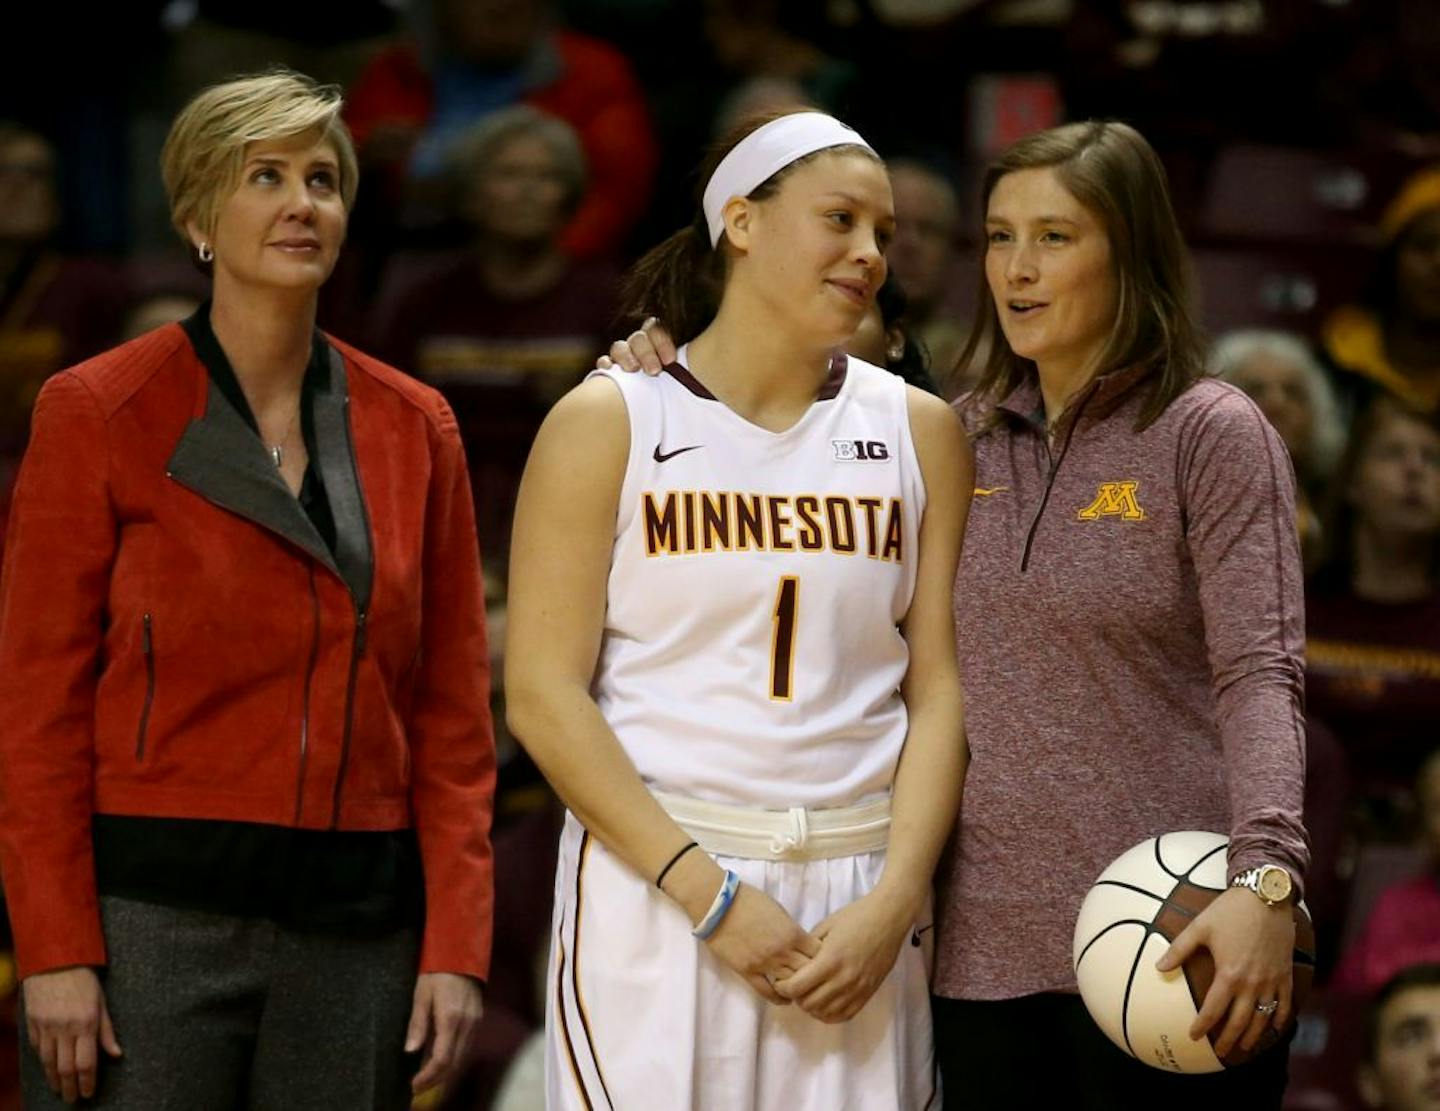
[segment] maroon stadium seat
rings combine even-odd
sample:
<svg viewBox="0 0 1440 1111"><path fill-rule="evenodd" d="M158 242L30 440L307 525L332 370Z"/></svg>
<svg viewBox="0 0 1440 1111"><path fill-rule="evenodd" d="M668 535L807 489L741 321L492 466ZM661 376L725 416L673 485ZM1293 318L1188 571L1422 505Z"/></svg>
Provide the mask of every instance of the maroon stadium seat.
<svg viewBox="0 0 1440 1111"><path fill-rule="evenodd" d="M1283 1111L1363 1111L1355 1085L1354 1073L1362 1052L1364 1001L1351 996L1325 992L1316 989L1310 996L1300 1014L1296 1035L1291 1047L1288 1084L1282 1105Z"/></svg>
<svg viewBox="0 0 1440 1111"><path fill-rule="evenodd" d="M1375 216L1388 195L1389 175L1358 155L1245 144L1223 148L1212 165L1197 231L1203 238L1232 241L1337 245L1369 242Z"/></svg>
<svg viewBox="0 0 1440 1111"><path fill-rule="evenodd" d="M1313 335L1327 311L1357 295L1368 271L1369 253L1362 248L1336 246L1327 249L1303 248L1203 247L1191 251L1204 325L1213 334L1243 327L1267 327Z"/></svg>

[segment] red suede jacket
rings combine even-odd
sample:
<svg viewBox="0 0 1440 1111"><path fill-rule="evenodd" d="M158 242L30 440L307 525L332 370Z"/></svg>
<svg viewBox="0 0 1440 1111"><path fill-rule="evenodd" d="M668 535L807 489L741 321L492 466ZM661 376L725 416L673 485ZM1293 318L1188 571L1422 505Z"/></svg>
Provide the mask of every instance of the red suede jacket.
<svg viewBox="0 0 1440 1111"><path fill-rule="evenodd" d="M424 872L427 915L420 970L487 975L491 944L492 863L489 839L494 770L482 585L468 477L453 415L436 392L343 344L330 342L328 375L314 399L316 459L337 526L333 556L238 411L215 389L182 327L171 324L49 379L35 407L31 442L17 484L0 587L0 854L21 976L65 966L104 964L91 838L91 813L248 821L317 829L416 829Z"/></svg>

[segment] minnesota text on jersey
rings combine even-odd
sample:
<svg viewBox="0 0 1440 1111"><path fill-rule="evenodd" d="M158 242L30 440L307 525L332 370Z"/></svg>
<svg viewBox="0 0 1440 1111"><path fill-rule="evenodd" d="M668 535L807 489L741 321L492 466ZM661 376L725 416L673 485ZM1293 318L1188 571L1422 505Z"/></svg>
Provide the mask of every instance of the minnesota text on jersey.
<svg viewBox="0 0 1440 1111"><path fill-rule="evenodd" d="M693 554L720 551L784 551L852 553L863 551L868 557L886 562L903 561L904 507L902 498L756 494L727 491L669 491L665 493L662 500L650 490L642 495L647 556Z"/></svg>

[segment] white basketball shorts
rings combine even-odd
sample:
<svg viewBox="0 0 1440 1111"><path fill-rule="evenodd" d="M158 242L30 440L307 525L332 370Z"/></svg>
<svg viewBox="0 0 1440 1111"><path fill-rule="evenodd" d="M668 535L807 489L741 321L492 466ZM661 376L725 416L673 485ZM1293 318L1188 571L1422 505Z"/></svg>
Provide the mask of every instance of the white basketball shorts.
<svg viewBox="0 0 1440 1111"><path fill-rule="evenodd" d="M928 986L931 922L919 923L886 979L860 1013L846 1024L829 1025L807 1016L799 1007L770 1005L690 934L691 922L679 907L609 852L568 814L560 845L547 995L546 1107L579 1111L865 1111L928 1111L941 1105L933 1053ZM883 867L883 851L797 863L717 857L717 862L780 903L807 929L874 888Z"/></svg>

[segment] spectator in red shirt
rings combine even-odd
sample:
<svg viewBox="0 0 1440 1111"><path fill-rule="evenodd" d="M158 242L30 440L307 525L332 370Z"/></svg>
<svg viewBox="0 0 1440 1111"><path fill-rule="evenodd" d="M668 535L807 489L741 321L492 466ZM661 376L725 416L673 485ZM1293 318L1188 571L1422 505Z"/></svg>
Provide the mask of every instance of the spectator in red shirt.
<svg viewBox="0 0 1440 1111"><path fill-rule="evenodd" d="M393 183L404 167L414 179L433 179L442 174L450 145L481 115L522 102L565 120L577 130L592 172L586 193L570 220L562 244L574 255L592 255L616 250L647 206L658 161L658 149L642 91L630 64L618 51L599 40L559 28L546 0L429 0L418 7L415 38L377 55L348 94L347 119L365 161L387 167Z"/></svg>

